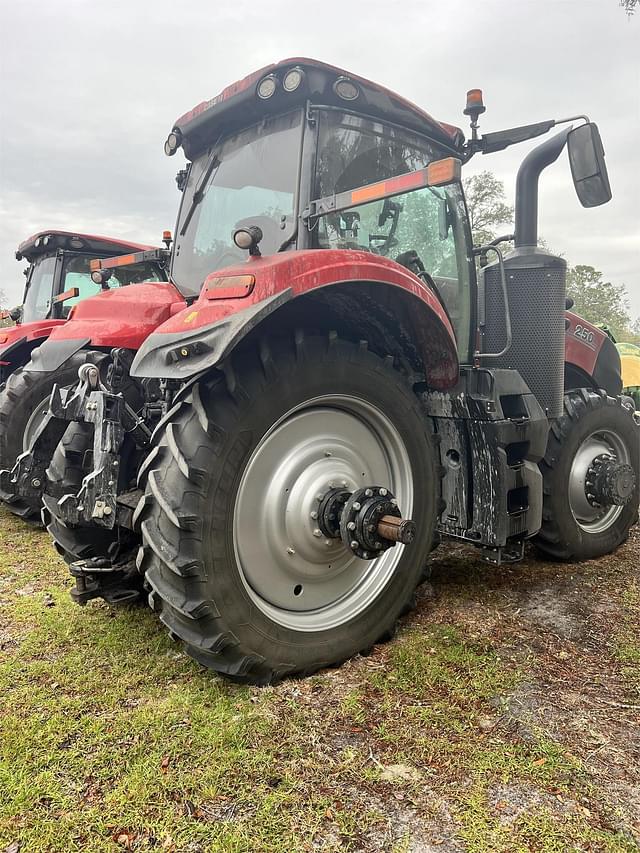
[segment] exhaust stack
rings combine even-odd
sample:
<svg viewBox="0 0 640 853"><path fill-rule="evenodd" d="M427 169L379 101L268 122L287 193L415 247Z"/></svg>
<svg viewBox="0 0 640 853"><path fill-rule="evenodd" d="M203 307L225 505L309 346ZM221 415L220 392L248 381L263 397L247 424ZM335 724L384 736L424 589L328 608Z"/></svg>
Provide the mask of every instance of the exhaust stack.
<svg viewBox="0 0 640 853"><path fill-rule="evenodd" d="M538 183L541 172L548 166L557 160L566 143L568 134L572 130L570 126L535 148L525 158L518 169L516 185L515 228L515 247L537 247L538 233Z"/></svg>

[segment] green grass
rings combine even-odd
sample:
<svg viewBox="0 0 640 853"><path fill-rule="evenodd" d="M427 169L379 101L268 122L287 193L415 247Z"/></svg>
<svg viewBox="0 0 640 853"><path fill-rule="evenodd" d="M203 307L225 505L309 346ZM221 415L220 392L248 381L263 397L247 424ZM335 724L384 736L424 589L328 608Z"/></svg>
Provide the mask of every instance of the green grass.
<svg viewBox="0 0 640 853"><path fill-rule="evenodd" d="M152 613L143 609L117 610L97 601L80 610L69 598L70 577L42 531L27 527L0 509L0 850L19 840L23 851L104 851L123 850L223 851L406 850L425 838L454 839L471 851L637 850L632 839L613 826L585 769L569 748L543 730L530 729L525 736L506 722L506 698L531 676L529 658L506 660L490 630L470 632L446 621L447 611L427 604L391 644L336 671L262 690L235 686L201 669L170 642ZM523 809L506 821L495 794L501 787L528 792ZM615 648L623 666L636 667L638 650L630 635ZM465 600L453 590L444 592L447 602ZM443 621L421 622L433 609Z"/></svg>
<svg viewBox="0 0 640 853"><path fill-rule="evenodd" d="M622 665L623 673L632 687L635 700L640 701L640 579L632 578L623 591L621 597L623 606L622 611L622 624L617 633L615 647L616 656Z"/></svg>

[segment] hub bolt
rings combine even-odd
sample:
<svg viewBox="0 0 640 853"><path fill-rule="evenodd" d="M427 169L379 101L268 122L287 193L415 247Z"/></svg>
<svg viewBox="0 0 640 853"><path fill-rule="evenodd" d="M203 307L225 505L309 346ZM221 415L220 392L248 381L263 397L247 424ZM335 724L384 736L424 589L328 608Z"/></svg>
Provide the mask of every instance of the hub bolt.
<svg viewBox="0 0 640 853"><path fill-rule="evenodd" d="M380 495L385 496L387 495L387 489L385 488L380 488L379 491Z"/></svg>
<svg viewBox="0 0 640 853"><path fill-rule="evenodd" d="M355 530L356 526L355 522L351 521L347 523L347 529L351 531L354 530Z"/></svg>
<svg viewBox="0 0 640 853"><path fill-rule="evenodd" d="M41 480L38 478L33 478L31 482L33 487L38 489L41 485Z"/></svg>
<svg viewBox="0 0 640 853"><path fill-rule="evenodd" d="M361 508L361 504L359 502L355 502L353 505L353 509L358 512Z"/></svg>
<svg viewBox="0 0 640 853"><path fill-rule="evenodd" d="M315 520L318 518L318 514L315 510L310 513L310 517L314 520Z"/></svg>
<svg viewBox="0 0 640 853"><path fill-rule="evenodd" d="M322 532L319 528L315 528L313 532L314 537L319 538L322 536Z"/></svg>
<svg viewBox="0 0 640 853"><path fill-rule="evenodd" d="M370 497L373 495L373 491L370 489L366 489L365 491L365 495L368 497Z"/></svg>
<svg viewBox="0 0 640 853"><path fill-rule="evenodd" d="M353 550L357 550L358 546L358 542L354 540L352 542L351 540L350 546L352 549Z"/></svg>

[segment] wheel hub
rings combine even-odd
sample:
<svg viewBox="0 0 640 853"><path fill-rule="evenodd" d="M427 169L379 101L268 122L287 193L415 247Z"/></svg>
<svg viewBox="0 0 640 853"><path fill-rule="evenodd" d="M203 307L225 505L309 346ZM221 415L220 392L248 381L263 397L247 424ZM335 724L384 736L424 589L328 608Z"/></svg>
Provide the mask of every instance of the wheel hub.
<svg viewBox="0 0 640 853"><path fill-rule="evenodd" d="M577 449L572 462L569 483L569 502L572 513L580 528L591 535L608 530L632 498L636 484L629 451L623 439L613 429L603 429L593 433L585 438Z"/></svg>
<svg viewBox="0 0 640 853"><path fill-rule="evenodd" d="M585 481L585 494L590 504L595 507L624 506L631 500L635 487L635 474L631 465L618 462L615 456L605 453L597 456L589 467Z"/></svg>
<svg viewBox="0 0 640 853"><path fill-rule="evenodd" d="M361 559L369 560L374 559L397 543L410 544L415 539L415 525L412 521L402 519L397 500L387 488L378 486L371 486L358 489L347 497L343 491L328 501L328 514L331 526L326 528L328 536L330 530L334 530L337 521L337 530L333 535L342 539L343 544Z"/></svg>

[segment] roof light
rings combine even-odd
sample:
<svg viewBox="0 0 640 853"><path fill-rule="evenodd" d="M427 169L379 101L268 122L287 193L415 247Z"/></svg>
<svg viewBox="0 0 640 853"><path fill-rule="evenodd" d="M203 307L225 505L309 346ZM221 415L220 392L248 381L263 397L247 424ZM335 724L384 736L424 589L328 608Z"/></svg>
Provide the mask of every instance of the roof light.
<svg viewBox="0 0 640 853"><path fill-rule="evenodd" d="M257 95L262 99L267 99L273 96L276 90L278 81L276 77L272 74L270 74L262 79L257 86Z"/></svg>
<svg viewBox="0 0 640 853"><path fill-rule="evenodd" d="M164 151L167 156L173 156L181 145L182 143L182 134L180 130L175 127L169 134L164 145Z"/></svg>
<svg viewBox="0 0 640 853"><path fill-rule="evenodd" d="M40 247L43 238L39 237L34 241L34 247L36 248Z"/></svg>
<svg viewBox="0 0 640 853"><path fill-rule="evenodd" d="M48 235L43 238L42 243L45 246L47 246L52 240L53 239L51 235Z"/></svg>
<svg viewBox="0 0 640 853"><path fill-rule="evenodd" d="M357 85L348 78L343 76L340 77L334 82L333 87L334 92L341 98L348 101L352 101L358 98L360 91Z"/></svg>
<svg viewBox="0 0 640 853"><path fill-rule="evenodd" d="M84 246L84 242L77 237L71 237L68 242L69 246L74 249L82 249Z"/></svg>
<svg viewBox="0 0 640 853"><path fill-rule="evenodd" d="M298 89L304 80L304 72L300 67L295 67L286 73L283 79L283 87L285 91L292 92Z"/></svg>
<svg viewBox="0 0 640 853"><path fill-rule="evenodd" d="M467 98L466 107L464 111L464 115L474 115L478 116L486 111L483 101L482 89L472 89L467 92Z"/></svg>

